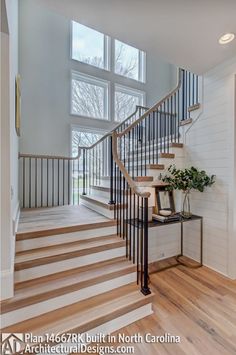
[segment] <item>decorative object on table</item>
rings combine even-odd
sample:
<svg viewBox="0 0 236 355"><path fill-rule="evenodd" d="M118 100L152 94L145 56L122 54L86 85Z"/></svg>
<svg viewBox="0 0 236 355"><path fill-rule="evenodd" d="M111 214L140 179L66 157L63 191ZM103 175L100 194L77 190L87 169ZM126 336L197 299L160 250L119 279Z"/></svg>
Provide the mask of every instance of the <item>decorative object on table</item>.
<svg viewBox="0 0 236 355"><path fill-rule="evenodd" d="M178 213L174 213L168 216L164 216L160 214L153 214L152 216L153 220L156 220L163 223L169 222L180 221L181 219L181 215Z"/></svg>
<svg viewBox="0 0 236 355"><path fill-rule="evenodd" d="M164 210L160 210L159 213L161 216L167 217L171 215L172 213L172 211L171 210L167 210L163 209Z"/></svg>
<svg viewBox="0 0 236 355"><path fill-rule="evenodd" d="M160 176L162 181L168 184L165 188L167 191L180 190L183 192L184 196L183 200L183 204L181 214L185 218L191 218L190 200L189 195L191 190L196 190L202 192L204 191L205 187L210 186L215 183L215 175L208 176L206 171L197 169L198 168L192 167L184 169L176 169L175 165L171 165L168 169L169 174L165 175L164 177Z"/></svg>
<svg viewBox="0 0 236 355"><path fill-rule="evenodd" d="M171 214L175 212L175 206L174 202L173 191L167 191L165 188L165 186L157 186L156 189L155 193L156 195L154 211L152 211L156 214L162 214L166 212L159 212L162 211L167 211L166 213L169 214L167 213Z"/></svg>
<svg viewBox="0 0 236 355"><path fill-rule="evenodd" d="M15 127L17 135L20 136L20 132L21 116L21 93L20 80L20 76L19 73L16 77L15 82Z"/></svg>

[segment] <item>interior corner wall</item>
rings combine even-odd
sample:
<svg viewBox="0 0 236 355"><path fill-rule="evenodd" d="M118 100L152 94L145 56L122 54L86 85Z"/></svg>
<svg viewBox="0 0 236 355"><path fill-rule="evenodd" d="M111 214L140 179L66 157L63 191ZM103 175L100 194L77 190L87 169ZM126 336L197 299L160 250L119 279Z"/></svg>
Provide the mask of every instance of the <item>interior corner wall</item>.
<svg viewBox="0 0 236 355"><path fill-rule="evenodd" d="M22 136L20 140L20 152L25 153L70 155L70 126L75 124L87 127L109 130L114 127L114 122L75 117L70 115L70 70L82 71L95 77L99 74L101 78L127 86L132 82L132 88L146 91L147 97L146 105L151 106L171 90L176 84L176 72L175 67L152 55L152 53L147 53L147 83L143 84L85 64L70 59L70 19L53 12L36 0L25 0L19 2L19 68L22 79Z"/></svg>
<svg viewBox="0 0 236 355"><path fill-rule="evenodd" d="M9 298L13 296L14 278L15 232L14 227L16 222L18 207L18 139L15 130L15 77L18 71L18 0L8 0L1 2L2 9L5 13L1 13L1 17L4 16L5 30L1 29L1 287L1 299Z"/></svg>
<svg viewBox="0 0 236 355"><path fill-rule="evenodd" d="M235 131L235 89L236 57L218 66L203 76L203 110L201 114L186 134L186 164L196 166L207 171L207 174L216 174L216 183L211 187L206 189L205 193L193 192L191 198L191 206L192 212L204 216L204 265L208 266L232 278L236 278L236 255L235 210L236 206L235 191L236 172L235 167L235 150L236 146Z"/></svg>

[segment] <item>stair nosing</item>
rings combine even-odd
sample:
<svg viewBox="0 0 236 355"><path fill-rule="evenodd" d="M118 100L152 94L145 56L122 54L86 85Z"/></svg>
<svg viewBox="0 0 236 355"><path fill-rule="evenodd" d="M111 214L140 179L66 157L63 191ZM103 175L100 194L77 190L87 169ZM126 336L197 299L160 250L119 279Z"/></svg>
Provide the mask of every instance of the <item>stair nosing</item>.
<svg viewBox="0 0 236 355"><path fill-rule="evenodd" d="M43 257L37 259L18 262L15 263L15 271L19 271L22 270L36 267L48 264L56 263L64 260L71 259L87 255L98 253L102 251L114 249L119 248L125 246L125 241L121 240L123 241L116 241L113 243L101 245L83 249L76 251L51 256Z"/></svg>
<svg viewBox="0 0 236 355"><path fill-rule="evenodd" d="M45 237L54 236L54 235L71 233L88 230L91 230L99 228L104 228L114 226L116 226L116 221L114 220L106 220L108 221L103 221L94 223L86 224L75 225L71 226L54 228L49 229L45 229L26 232L17 232L16 235L16 241L31 239Z"/></svg>
<svg viewBox="0 0 236 355"><path fill-rule="evenodd" d="M55 298L89 287L94 286L94 285L114 279L136 271L136 266L128 264L119 270L114 271L85 280L73 283L69 285L65 286L59 287L55 289L43 292L39 294L35 294L21 299L19 299L14 302L7 304L1 303L1 310L0 314L5 314L12 311L23 308Z"/></svg>

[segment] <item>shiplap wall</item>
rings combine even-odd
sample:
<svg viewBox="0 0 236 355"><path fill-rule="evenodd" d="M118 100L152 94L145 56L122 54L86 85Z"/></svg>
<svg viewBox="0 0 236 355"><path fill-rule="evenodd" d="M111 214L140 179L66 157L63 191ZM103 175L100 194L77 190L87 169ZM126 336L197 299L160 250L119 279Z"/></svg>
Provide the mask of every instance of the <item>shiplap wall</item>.
<svg viewBox="0 0 236 355"><path fill-rule="evenodd" d="M235 89L236 58L233 59L217 67L206 74L203 78L203 109L202 113L187 132L185 138L186 148L186 165L193 165L205 170L210 174L216 174L216 182L213 187L207 189L205 193L193 192L191 195L191 208L193 213L203 215L204 219L204 264L226 275L234 277L236 270L232 270L232 263L230 259L230 253L231 245L235 245L233 241L235 237L234 232L231 228L233 215L233 208L232 197L235 186L234 166L235 154L235 138L233 133L234 129L235 111L234 113ZM195 253L191 250L191 257Z"/></svg>

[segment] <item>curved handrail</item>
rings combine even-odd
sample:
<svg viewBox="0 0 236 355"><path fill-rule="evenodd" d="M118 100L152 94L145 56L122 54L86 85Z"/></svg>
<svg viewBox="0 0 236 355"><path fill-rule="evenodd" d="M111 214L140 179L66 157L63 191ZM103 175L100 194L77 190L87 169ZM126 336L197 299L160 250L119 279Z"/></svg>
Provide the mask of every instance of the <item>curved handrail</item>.
<svg viewBox="0 0 236 355"><path fill-rule="evenodd" d="M96 142L90 146L78 146L78 149L84 149L89 150L93 148L104 140L108 137L112 135L112 133L118 129L130 119L138 112L138 109L144 109L149 110L149 108L144 106L136 105L136 108L134 112L124 120L113 128L110 132L107 133L103 136Z"/></svg>
<svg viewBox="0 0 236 355"><path fill-rule="evenodd" d="M133 189L138 196L143 197L148 197L148 199L151 195L150 192L141 192L138 190L138 186L129 174L127 170L121 160L119 159L117 149L117 138L120 137L124 136L126 133L130 132L131 129L135 127L142 121L151 113L164 103L167 100L178 91L181 85L181 70L183 70L179 68L178 73L178 82L176 88L171 91L168 95L157 103L151 108L147 111L137 120L130 125L123 131L119 133L115 131L112 132L112 138L113 136L112 142L113 156L114 160L119 168L131 189Z"/></svg>
<svg viewBox="0 0 236 355"><path fill-rule="evenodd" d="M139 196L144 198L148 198L151 196L150 192L140 192L138 189L138 187L134 181L129 174L124 165L121 161L118 156L117 149L117 139L118 133L117 135L116 131L113 131L112 136L112 148L113 158L115 161L117 165L123 174L131 189Z"/></svg>
<svg viewBox="0 0 236 355"><path fill-rule="evenodd" d="M140 118L136 120L123 131L119 133L118 132L118 137L121 137L127 133L133 128L139 124L142 121L151 113L159 107L167 100L178 91L181 85L181 70L183 70L179 68L178 73L178 83L175 89L174 89L166 96L158 102L141 116Z"/></svg>

